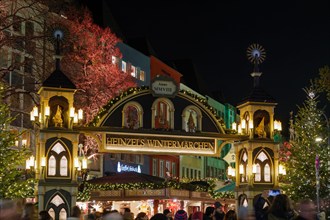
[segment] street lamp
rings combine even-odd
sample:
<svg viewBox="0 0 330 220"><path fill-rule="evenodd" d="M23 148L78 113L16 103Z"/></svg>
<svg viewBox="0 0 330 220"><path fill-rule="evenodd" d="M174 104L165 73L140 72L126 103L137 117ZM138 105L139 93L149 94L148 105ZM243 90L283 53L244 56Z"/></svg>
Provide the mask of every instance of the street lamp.
<svg viewBox="0 0 330 220"><path fill-rule="evenodd" d="M319 156L317 153L315 160L316 181L316 195L317 205L317 209L318 215L320 212L320 200L319 196L320 184L320 177L319 173L320 161ZM325 113L323 111L322 114L324 117L326 121L327 131L327 145L328 155L330 152L330 132L329 121ZM314 140L317 142L319 142L323 140L322 138L318 137ZM330 171L330 161L328 161L327 164L327 170ZM329 185L328 186L329 188Z"/></svg>

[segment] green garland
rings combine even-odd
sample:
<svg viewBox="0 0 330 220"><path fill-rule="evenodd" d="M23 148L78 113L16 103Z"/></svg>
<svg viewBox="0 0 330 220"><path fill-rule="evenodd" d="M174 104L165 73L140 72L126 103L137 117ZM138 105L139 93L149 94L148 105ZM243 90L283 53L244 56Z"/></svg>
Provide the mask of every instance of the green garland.
<svg viewBox="0 0 330 220"><path fill-rule="evenodd" d="M80 187L82 189L78 192L77 199L79 201L89 201L91 192L96 190L101 191L121 190L124 189L128 190L139 189L157 189L170 188L174 189L194 191L201 192L208 192L214 199L221 198L234 198L234 192L224 192L220 193L214 191L216 184L215 185L216 178L207 178L206 181L208 185L199 185L191 184L191 182L180 182L172 180L159 183L138 183L116 184L108 184L110 183L102 184L94 184L87 182L83 183Z"/></svg>

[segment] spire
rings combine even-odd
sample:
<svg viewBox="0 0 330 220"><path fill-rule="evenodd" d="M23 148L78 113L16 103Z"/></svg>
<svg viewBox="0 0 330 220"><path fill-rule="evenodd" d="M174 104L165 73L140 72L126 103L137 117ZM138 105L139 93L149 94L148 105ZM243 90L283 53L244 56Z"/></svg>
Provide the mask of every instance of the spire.
<svg viewBox="0 0 330 220"><path fill-rule="evenodd" d="M260 64L264 61L266 53L264 49L261 45L257 44L251 44L247 49L247 57L249 61L253 64L253 72L250 74L253 78L253 87L252 91L248 96L243 99L243 103L248 101L261 102L276 103L275 99L262 89L260 85L260 77L262 74L259 69L259 64Z"/></svg>
<svg viewBox="0 0 330 220"><path fill-rule="evenodd" d="M46 87L63 88L76 89L76 87L70 79L61 71L60 66L60 62L62 57L60 54L61 41L63 41L65 37L66 33L65 29L60 28L56 26L50 31L52 36L50 40L53 42L55 51L54 60L55 58L55 69L53 73L51 73L49 77L43 82L42 86Z"/></svg>
<svg viewBox="0 0 330 220"><path fill-rule="evenodd" d="M60 61L62 57L60 54L60 41L63 40L64 35L62 30L60 29L56 29L53 34L55 39L55 56L54 54L55 62L55 68L56 70L60 70Z"/></svg>
<svg viewBox="0 0 330 220"><path fill-rule="evenodd" d="M247 55L248 59L254 66L253 73L252 71L251 75L254 79L253 87L257 89L260 85L260 77L262 74L259 70L259 64L260 64L264 61L266 53L264 49L261 45L255 43L251 45L250 45L247 50Z"/></svg>

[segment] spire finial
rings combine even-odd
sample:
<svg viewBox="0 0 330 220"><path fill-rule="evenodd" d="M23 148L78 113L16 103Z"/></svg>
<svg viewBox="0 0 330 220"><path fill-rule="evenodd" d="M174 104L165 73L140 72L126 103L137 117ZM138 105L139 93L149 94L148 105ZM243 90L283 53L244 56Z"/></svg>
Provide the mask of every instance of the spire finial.
<svg viewBox="0 0 330 220"><path fill-rule="evenodd" d="M259 78L262 74L259 70L259 64L260 64L265 60L266 54L265 50L264 49L261 45L254 43L255 44L251 44L247 49L247 56L249 61L254 64L254 69L251 75L254 79L254 87L259 87Z"/></svg>
<svg viewBox="0 0 330 220"><path fill-rule="evenodd" d="M56 66L55 66L58 71L60 69L61 51L61 42L65 40L64 39L66 36L66 30L59 25L57 24L56 24L52 27L50 28L49 33L50 38L49 40L53 43L55 52L54 59L55 57Z"/></svg>

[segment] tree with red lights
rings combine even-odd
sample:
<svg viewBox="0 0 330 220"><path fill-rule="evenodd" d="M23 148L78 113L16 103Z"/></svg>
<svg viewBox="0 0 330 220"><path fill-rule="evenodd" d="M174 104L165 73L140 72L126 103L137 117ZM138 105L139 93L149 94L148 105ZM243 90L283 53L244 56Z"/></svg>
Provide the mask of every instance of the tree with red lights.
<svg viewBox="0 0 330 220"><path fill-rule="evenodd" d="M62 62L63 70L70 78L78 88L75 98L75 106L84 110L86 123L90 122L97 114L100 108L107 103L110 99L129 88L135 86L134 78L120 70L117 63L113 61L113 57L121 58L120 50L115 46L119 41L115 34L108 28L103 29L94 23L90 14L86 9L82 14L72 13L68 15L69 22L67 26L70 33L68 41L71 49L68 53L65 53Z"/></svg>

